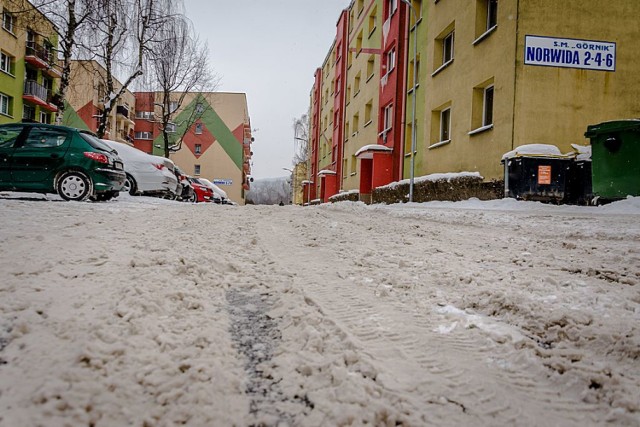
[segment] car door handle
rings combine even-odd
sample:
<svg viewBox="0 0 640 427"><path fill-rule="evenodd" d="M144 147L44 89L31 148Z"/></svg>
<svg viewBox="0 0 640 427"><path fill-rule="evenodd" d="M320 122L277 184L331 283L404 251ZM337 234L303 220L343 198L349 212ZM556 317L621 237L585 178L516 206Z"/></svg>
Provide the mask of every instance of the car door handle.
<svg viewBox="0 0 640 427"><path fill-rule="evenodd" d="M53 153L50 156L51 158L56 159L60 158L60 155Z"/></svg>

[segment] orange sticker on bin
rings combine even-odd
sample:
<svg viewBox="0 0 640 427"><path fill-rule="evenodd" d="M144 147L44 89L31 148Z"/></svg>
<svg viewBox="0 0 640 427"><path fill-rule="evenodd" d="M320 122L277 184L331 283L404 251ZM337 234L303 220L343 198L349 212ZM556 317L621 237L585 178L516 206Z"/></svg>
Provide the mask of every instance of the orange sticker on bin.
<svg viewBox="0 0 640 427"><path fill-rule="evenodd" d="M538 165L538 184L541 185L550 185L551 183L551 166Z"/></svg>

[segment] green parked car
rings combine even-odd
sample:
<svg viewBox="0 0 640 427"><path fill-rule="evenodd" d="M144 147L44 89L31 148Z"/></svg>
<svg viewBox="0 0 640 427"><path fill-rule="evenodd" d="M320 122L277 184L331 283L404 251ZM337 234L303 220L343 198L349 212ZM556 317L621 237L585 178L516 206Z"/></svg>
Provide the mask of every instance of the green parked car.
<svg viewBox="0 0 640 427"><path fill-rule="evenodd" d="M126 178L122 161L114 150L103 143L92 133L68 127L31 123L0 124L0 190L42 193L56 193L65 200L80 201L88 199L99 201L105 201L117 196L124 185Z"/></svg>

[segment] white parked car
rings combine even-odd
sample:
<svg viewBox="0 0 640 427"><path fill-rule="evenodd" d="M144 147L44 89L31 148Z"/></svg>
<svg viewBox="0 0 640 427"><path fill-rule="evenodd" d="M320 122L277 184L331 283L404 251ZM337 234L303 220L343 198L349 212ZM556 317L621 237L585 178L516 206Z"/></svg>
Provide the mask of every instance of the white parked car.
<svg viewBox="0 0 640 427"><path fill-rule="evenodd" d="M140 195L163 196L172 198L175 197L177 185L177 179L171 167L173 163L171 160L158 156L150 155L140 150L123 143L110 140L101 140L105 143L116 150L123 161L126 175L126 182L123 191L127 191L130 195Z"/></svg>
<svg viewBox="0 0 640 427"><path fill-rule="evenodd" d="M228 197L226 192L216 185L207 179L199 177L198 180L204 185L212 189L214 194L214 202L221 204L230 204Z"/></svg>

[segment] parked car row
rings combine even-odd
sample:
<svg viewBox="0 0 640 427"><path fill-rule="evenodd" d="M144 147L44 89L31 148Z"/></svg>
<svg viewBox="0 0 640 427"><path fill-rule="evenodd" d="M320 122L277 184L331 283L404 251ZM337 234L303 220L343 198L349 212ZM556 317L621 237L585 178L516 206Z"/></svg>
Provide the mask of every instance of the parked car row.
<svg viewBox="0 0 640 427"><path fill-rule="evenodd" d="M98 138L91 132L60 126L32 123L0 124L0 190L57 194L65 200L81 201L85 200L106 201L118 196L121 191L134 196L139 195L154 196L190 202L201 202L230 203L225 192L206 179L187 176L171 159L149 154L123 143Z"/></svg>

